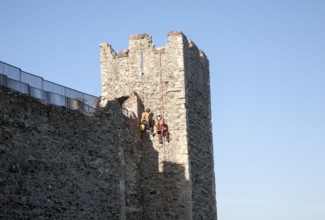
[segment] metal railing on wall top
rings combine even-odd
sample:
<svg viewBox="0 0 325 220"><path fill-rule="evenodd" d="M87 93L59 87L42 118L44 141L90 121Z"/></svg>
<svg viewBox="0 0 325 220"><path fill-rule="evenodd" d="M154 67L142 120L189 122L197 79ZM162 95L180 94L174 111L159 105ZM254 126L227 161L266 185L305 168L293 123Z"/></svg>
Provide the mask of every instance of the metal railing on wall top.
<svg viewBox="0 0 325 220"><path fill-rule="evenodd" d="M64 106L70 109L79 110L90 113L94 112L98 102L99 98L55 83L43 79L43 78L36 75L25 72L18 68L9 64L0 61L0 85L7 87L20 92L45 101L52 104L60 106Z"/></svg>

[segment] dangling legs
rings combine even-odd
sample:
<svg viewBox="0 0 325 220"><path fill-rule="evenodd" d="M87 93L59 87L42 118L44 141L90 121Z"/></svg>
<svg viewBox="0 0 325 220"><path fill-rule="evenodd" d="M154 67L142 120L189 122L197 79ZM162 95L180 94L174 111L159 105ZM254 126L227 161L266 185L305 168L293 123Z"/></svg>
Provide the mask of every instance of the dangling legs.
<svg viewBox="0 0 325 220"><path fill-rule="evenodd" d="M159 126L160 127L156 127L157 137L158 135L159 143L162 144L163 143L162 138L162 132L163 132L161 127Z"/></svg>
<svg viewBox="0 0 325 220"><path fill-rule="evenodd" d="M162 133L159 129L157 132L159 143L162 144L163 142L162 137Z"/></svg>
<svg viewBox="0 0 325 220"><path fill-rule="evenodd" d="M165 137L168 142L170 141L169 137L169 133L166 127L162 128L164 129L163 132L164 137Z"/></svg>

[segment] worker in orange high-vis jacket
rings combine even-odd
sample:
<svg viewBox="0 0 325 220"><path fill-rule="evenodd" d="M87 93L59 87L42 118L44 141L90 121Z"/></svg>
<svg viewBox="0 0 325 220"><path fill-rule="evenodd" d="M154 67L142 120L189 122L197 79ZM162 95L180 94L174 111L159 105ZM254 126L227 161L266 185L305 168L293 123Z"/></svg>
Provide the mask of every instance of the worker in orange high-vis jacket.
<svg viewBox="0 0 325 220"><path fill-rule="evenodd" d="M151 124L150 116L151 112L150 114L150 109L148 108L146 108L144 112L143 111L140 123L144 125L145 125L145 130L148 130L153 131Z"/></svg>
<svg viewBox="0 0 325 220"><path fill-rule="evenodd" d="M163 143L162 137L164 136L169 143L169 133L166 125L164 119L160 113L157 113L156 117L155 118L154 125L155 129L155 133L157 133L160 145L161 144Z"/></svg>

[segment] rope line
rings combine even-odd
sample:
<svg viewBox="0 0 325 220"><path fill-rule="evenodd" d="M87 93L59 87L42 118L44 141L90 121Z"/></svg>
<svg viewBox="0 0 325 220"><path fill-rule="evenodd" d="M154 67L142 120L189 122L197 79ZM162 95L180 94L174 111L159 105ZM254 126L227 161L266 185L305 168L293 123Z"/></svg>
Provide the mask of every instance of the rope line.
<svg viewBox="0 0 325 220"><path fill-rule="evenodd" d="M160 111L163 116L164 116L164 106L163 101L164 103L163 94L163 80L162 76L161 63L161 50L159 50L159 66L160 82Z"/></svg>

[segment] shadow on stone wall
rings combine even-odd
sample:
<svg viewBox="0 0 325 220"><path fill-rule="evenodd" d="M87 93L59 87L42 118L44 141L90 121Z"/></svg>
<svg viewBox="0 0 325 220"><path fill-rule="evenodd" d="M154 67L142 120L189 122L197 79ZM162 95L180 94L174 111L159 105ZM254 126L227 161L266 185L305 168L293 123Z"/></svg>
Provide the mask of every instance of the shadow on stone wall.
<svg viewBox="0 0 325 220"><path fill-rule="evenodd" d="M138 218L126 218L129 219L188 219L189 213L182 201L184 198L183 191L189 190L183 188L188 186L188 182L185 178L184 169L182 165L166 161L162 161L159 165L159 152L154 148L153 143L147 135L142 141L143 145L142 146L141 161L139 169L140 185L140 202L142 206L142 216ZM158 145L163 149L164 145ZM158 170L161 165L162 171Z"/></svg>
<svg viewBox="0 0 325 220"><path fill-rule="evenodd" d="M188 201L188 197L184 196L184 192L188 193L189 189L188 182L185 178L185 170L183 166L178 164L167 161L169 144L161 145L156 142L157 137L152 138L149 130L140 133L139 128L141 115L144 110L144 106L140 98L134 91L126 100L124 97L117 99L122 107L127 109L129 114L129 118L123 129L124 135L128 133L133 133L132 137L137 131L140 138L140 144L134 145L126 142L120 150L122 157L122 161L125 161L125 168L123 169L125 173L125 178L122 177L122 186L125 190L125 194L121 196L125 198L125 219L189 219L189 215L190 211L188 205L184 204L184 201ZM151 122L153 122L153 112L149 116ZM137 115L137 118L132 117Z"/></svg>

